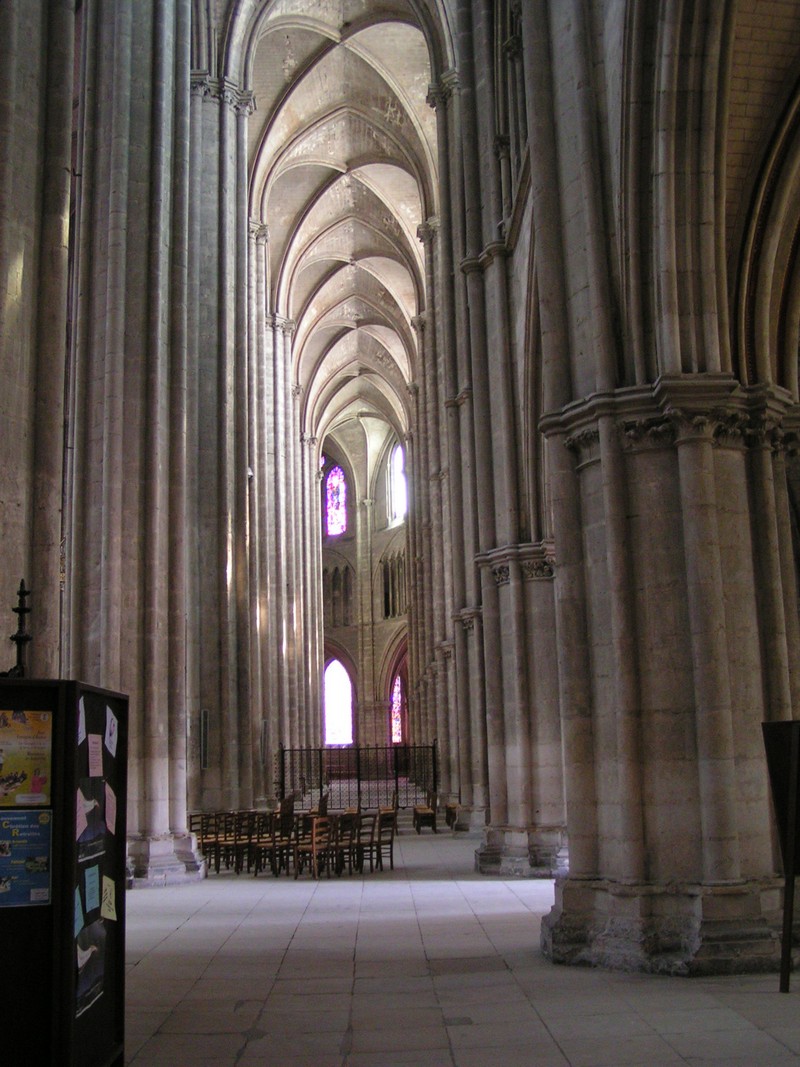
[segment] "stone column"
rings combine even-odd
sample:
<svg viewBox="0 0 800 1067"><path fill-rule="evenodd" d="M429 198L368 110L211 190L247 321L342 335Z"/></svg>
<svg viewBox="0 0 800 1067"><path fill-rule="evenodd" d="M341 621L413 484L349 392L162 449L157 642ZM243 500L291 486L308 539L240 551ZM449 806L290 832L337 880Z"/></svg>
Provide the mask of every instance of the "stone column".
<svg viewBox="0 0 800 1067"><path fill-rule="evenodd" d="M268 227L257 220L251 220L249 230L248 315L248 387L249 397L247 477L248 481L250 626L252 636L250 665L252 712L250 731L253 773L253 795L255 806L267 806L272 790L270 769L267 754L271 750L264 712L264 705L268 607L267 596L267 565L265 557L267 484L264 400L265 354L265 288Z"/></svg>
<svg viewBox="0 0 800 1067"><path fill-rule="evenodd" d="M287 438L285 384L288 378L285 365L286 353L283 337L283 320L274 315L271 321L273 341L274 439L275 462L273 478L276 486L273 519L276 531L275 592L272 641L277 643L278 649L287 650L289 645L289 612L287 582L288 555L287 551L289 507L286 443ZM290 672L285 652L278 655L275 696L279 726L278 741L287 747L293 747L293 724L291 719Z"/></svg>
<svg viewBox="0 0 800 1067"><path fill-rule="evenodd" d="M62 498L64 457L64 398L67 333L65 326L67 303L69 214L70 208L71 145L75 18L70 4L58 3L47 6L47 24L45 161L42 173L41 218L36 326L36 376L33 448L33 489L30 539L32 548L28 586L33 590L36 625L28 659L28 673L33 677L61 677L61 617L62 571L61 546L63 534ZM8 160L13 159L12 138L3 141ZM9 58L13 77L16 59L12 52ZM9 20L16 25L16 14Z"/></svg>

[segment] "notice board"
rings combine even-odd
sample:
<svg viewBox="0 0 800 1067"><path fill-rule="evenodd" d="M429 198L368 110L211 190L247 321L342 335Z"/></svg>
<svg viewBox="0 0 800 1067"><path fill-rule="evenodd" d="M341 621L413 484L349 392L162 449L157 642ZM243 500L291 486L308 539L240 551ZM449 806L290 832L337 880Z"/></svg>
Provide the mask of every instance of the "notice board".
<svg viewBox="0 0 800 1067"><path fill-rule="evenodd" d="M0 679L0 940L8 966L0 970L3 1022L0 1061L7 1067L37 1064L65 1067L108 1067L124 1063L124 978L128 700L124 695L71 681Z"/></svg>

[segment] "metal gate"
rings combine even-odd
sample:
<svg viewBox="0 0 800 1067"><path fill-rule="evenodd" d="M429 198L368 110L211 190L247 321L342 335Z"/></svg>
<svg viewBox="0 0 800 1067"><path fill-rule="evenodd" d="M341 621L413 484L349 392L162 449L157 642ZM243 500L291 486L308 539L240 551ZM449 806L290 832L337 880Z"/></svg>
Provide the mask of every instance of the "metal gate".
<svg viewBox="0 0 800 1067"><path fill-rule="evenodd" d="M330 809L339 810L357 806L364 810L390 805L396 792L398 807L407 808L426 800L428 792L437 790L436 744L423 746L404 745L364 747L279 748L275 755L275 778L280 799L294 792L297 806L301 809L315 807L322 793L328 792Z"/></svg>

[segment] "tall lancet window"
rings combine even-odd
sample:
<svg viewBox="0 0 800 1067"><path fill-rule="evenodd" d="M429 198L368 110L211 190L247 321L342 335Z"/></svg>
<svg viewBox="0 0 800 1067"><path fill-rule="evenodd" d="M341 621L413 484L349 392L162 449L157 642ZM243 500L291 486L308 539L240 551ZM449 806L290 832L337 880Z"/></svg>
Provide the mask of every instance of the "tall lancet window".
<svg viewBox="0 0 800 1067"><path fill-rule="evenodd" d="M390 522L400 523L405 519L407 511L407 491L405 471L405 457L403 447L398 443L394 448L391 455L389 472L390 500Z"/></svg>
<svg viewBox="0 0 800 1067"><path fill-rule="evenodd" d="M326 532L328 536L335 536L345 533L347 528L346 499L346 481L343 469L337 465L332 468L327 476L325 484Z"/></svg>
<svg viewBox="0 0 800 1067"><path fill-rule="evenodd" d="M353 739L352 684L347 670L339 660L334 659L326 666L324 674L324 732L326 745L352 745Z"/></svg>
<svg viewBox="0 0 800 1067"><path fill-rule="evenodd" d="M401 744L403 740L402 718L403 700L402 682L399 673L395 678L391 694L390 714L391 734L391 740L392 744Z"/></svg>

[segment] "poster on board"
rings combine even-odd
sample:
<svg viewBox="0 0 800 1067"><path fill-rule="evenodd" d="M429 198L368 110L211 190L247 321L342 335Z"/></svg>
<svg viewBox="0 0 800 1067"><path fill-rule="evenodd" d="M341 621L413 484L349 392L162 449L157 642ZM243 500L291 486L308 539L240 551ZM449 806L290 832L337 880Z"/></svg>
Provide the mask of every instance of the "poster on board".
<svg viewBox="0 0 800 1067"><path fill-rule="evenodd" d="M13 810L0 813L0 908L51 904L52 811L48 810Z"/></svg>
<svg viewBox="0 0 800 1067"><path fill-rule="evenodd" d="M0 807L48 807L50 803L52 736L52 712L48 711L1 709L0 714Z"/></svg>

